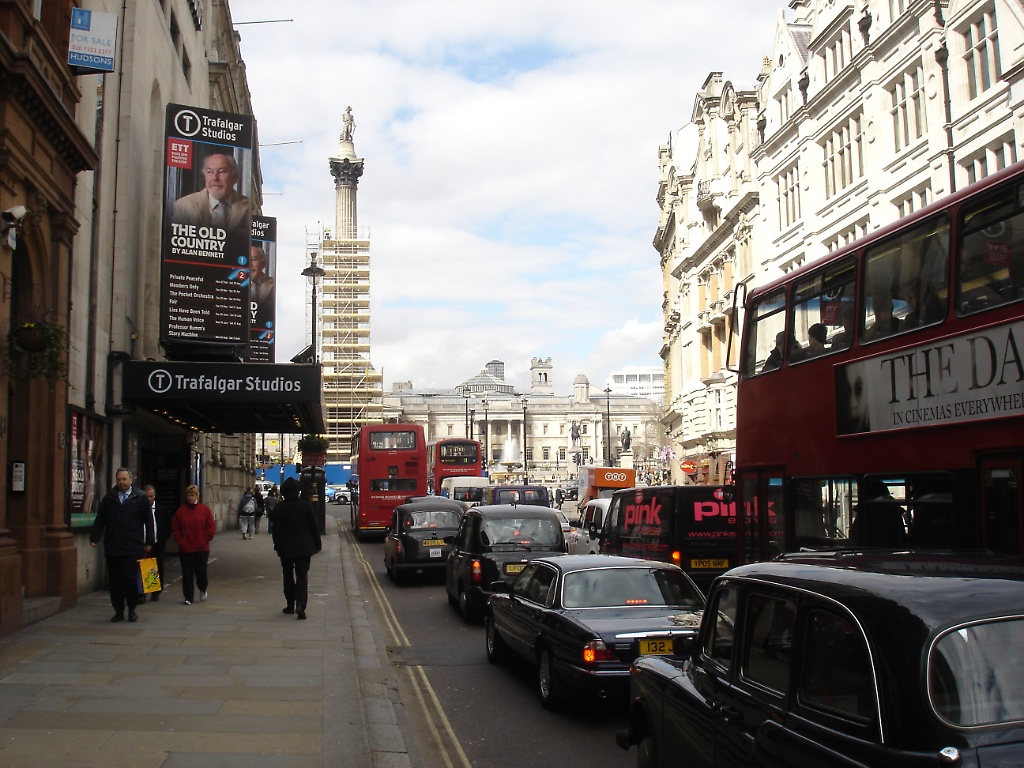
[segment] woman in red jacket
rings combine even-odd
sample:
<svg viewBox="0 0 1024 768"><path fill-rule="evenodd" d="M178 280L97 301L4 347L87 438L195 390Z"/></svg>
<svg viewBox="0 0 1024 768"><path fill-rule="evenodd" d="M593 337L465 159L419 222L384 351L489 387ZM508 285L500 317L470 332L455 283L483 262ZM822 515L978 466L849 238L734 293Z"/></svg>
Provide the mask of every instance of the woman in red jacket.
<svg viewBox="0 0 1024 768"><path fill-rule="evenodd" d="M205 601L207 597L208 581L207 567L210 549L210 542L214 537L216 529L213 514L209 507L199 502L199 488L195 485L189 485L185 492L185 504L179 507L172 519L172 533L178 545L182 575L182 586L185 605L191 605L194 600L194 589L197 584L200 591L200 600Z"/></svg>

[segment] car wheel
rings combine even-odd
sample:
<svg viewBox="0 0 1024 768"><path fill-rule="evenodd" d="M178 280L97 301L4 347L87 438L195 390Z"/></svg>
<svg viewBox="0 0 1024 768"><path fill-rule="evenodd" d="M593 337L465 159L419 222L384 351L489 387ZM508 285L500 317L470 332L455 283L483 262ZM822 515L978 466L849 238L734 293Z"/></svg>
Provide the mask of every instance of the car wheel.
<svg viewBox="0 0 1024 768"><path fill-rule="evenodd" d="M637 768L656 768L657 764L657 745L654 735L648 732L643 737L638 744L637 761Z"/></svg>
<svg viewBox="0 0 1024 768"><path fill-rule="evenodd" d="M467 592L464 588L460 586L458 597L458 607L465 623L474 623L477 617L476 610L469 605Z"/></svg>
<svg viewBox="0 0 1024 768"><path fill-rule="evenodd" d="M485 619L485 631L486 649L488 661L494 664L500 664L506 661L510 654L510 649L497 631L493 614L488 613Z"/></svg>
<svg viewBox="0 0 1024 768"><path fill-rule="evenodd" d="M404 575L394 562L392 562L391 575L392 581L397 585L401 585L404 581Z"/></svg>
<svg viewBox="0 0 1024 768"><path fill-rule="evenodd" d="M557 682L552 666L551 655L547 648L543 648L540 653L538 668L537 684L542 706L547 710L557 710L560 700Z"/></svg>

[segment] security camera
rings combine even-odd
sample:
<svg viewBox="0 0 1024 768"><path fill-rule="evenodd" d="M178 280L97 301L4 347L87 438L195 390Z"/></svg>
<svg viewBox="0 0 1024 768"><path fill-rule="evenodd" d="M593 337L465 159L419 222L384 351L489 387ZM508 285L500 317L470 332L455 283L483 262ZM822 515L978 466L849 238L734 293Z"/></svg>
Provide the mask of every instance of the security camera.
<svg viewBox="0 0 1024 768"><path fill-rule="evenodd" d="M29 210L23 205L16 205L4 211L2 215L4 224L11 225L16 224L25 218Z"/></svg>

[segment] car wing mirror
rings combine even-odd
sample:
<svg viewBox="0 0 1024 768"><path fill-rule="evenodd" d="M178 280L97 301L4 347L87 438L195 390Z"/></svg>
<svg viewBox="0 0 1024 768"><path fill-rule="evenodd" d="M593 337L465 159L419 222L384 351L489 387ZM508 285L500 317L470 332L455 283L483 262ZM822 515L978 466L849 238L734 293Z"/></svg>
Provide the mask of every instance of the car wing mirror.
<svg viewBox="0 0 1024 768"><path fill-rule="evenodd" d="M498 593L509 594L511 593L511 587L506 581L493 581L490 586L492 594Z"/></svg>
<svg viewBox="0 0 1024 768"><path fill-rule="evenodd" d="M673 639L673 655L683 657L691 657L696 654L698 647L698 633L689 633L684 635L676 635Z"/></svg>
<svg viewBox="0 0 1024 768"><path fill-rule="evenodd" d="M454 535L448 535L443 537L443 542L444 540L445 544L451 545L454 543L455 537Z"/></svg>

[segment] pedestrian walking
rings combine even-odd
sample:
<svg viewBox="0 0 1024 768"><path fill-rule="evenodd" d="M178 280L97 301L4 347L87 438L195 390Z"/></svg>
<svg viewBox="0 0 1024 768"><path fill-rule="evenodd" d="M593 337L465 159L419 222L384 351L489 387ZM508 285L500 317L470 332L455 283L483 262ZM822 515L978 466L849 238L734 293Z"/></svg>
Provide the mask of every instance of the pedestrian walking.
<svg viewBox="0 0 1024 768"><path fill-rule="evenodd" d="M139 601L140 570L138 561L149 553L155 541L153 518L147 497L134 488L132 471L120 467L115 474L115 485L100 502L90 534L90 545L95 548L102 537L109 585L111 603L115 612L110 622L125 621L125 609L127 605L129 623L137 621L136 607Z"/></svg>
<svg viewBox="0 0 1024 768"><path fill-rule="evenodd" d="M299 483L293 478L288 478L281 486L282 499L270 514L274 547L282 566L284 595L286 600L285 614L296 614L298 620L305 620L308 594L308 574L311 557L321 551L322 545L319 526L313 506L309 501L299 498Z"/></svg>
<svg viewBox="0 0 1024 768"><path fill-rule="evenodd" d="M254 495L254 489L250 488L246 488L239 503L237 511L239 521L239 525L243 535L243 539L251 539L253 536L254 519L256 510L256 503Z"/></svg>
<svg viewBox="0 0 1024 768"><path fill-rule="evenodd" d="M267 518L267 532L272 533L273 525L272 527L271 513L280 501L278 488L275 484L268 492L267 497L263 500Z"/></svg>
<svg viewBox="0 0 1024 768"><path fill-rule="evenodd" d="M166 544L171 537L171 522L175 511L157 503L155 488L151 485L144 485L143 490L149 502L155 526L155 544L152 549L152 555L156 558L160 584L160 589L149 596L150 601L154 602L159 600L165 584L165 577L164 560Z"/></svg>
<svg viewBox="0 0 1024 768"><path fill-rule="evenodd" d="M265 500L258 486L253 488L253 499L255 503L254 524L254 534L259 534L261 521L265 513Z"/></svg>
<svg viewBox="0 0 1024 768"><path fill-rule="evenodd" d="M210 542L214 537L216 530L213 514L209 507L199 502L199 488L195 485L189 485L185 492L185 503L178 508L172 519L172 533L178 545L182 575L183 605L193 605L195 587L198 587L200 600L205 601L208 595L208 562L210 550Z"/></svg>

